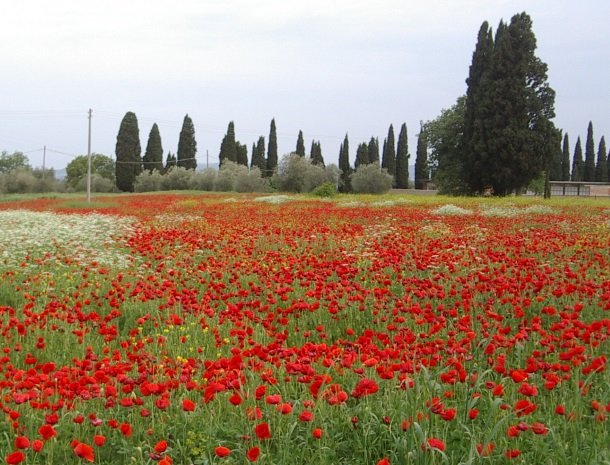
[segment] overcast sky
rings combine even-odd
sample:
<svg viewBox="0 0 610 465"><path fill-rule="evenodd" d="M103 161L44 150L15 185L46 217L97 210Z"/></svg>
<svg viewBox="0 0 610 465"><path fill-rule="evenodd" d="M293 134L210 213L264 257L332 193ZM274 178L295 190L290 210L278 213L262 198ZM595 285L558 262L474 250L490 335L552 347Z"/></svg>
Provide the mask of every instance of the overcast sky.
<svg viewBox="0 0 610 465"><path fill-rule="evenodd" d="M175 153L183 116L188 113L194 121L198 146L198 167L205 166L207 150L210 163L216 163L221 142L230 120L235 122L237 139L251 147L260 134L268 137L271 118L276 120L280 156L295 149L298 131L303 130L308 153L312 139L320 140L326 163L337 163L340 144L348 132L352 164L357 144L376 136L382 144L391 122L397 135L401 124L406 121L413 164L419 123L434 118L466 91L465 83L479 27L486 19L495 30L498 22L524 10L532 17L540 58L549 65L549 84L557 91L555 124L569 134L572 154L577 136L585 138L588 122L593 121L596 151L600 136L610 137L610 1L606 0L417 0L258 0L109 0L94 2L66 0L26 0L11 2L4 0L0 13L0 150L27 152L31 165L42 166L42 146L47 145L46 165L62 169L75 155L87 153L87 110L92 109L92 151L113 156L120 121L128 110L137 114L143 153L152 123L159 124L164 150Z"/></svg>

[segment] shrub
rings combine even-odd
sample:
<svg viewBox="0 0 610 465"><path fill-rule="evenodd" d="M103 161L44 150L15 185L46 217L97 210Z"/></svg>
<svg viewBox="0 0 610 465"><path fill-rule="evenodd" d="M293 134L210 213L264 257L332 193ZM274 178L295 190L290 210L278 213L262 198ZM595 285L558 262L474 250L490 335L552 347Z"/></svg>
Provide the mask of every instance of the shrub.
<svg viewBox="0 0 610 465"><path fill-rule="evenodd" d="M313 165L310 160L293 153L288 155L283 156L278 167L277 173L274 177L274 182L280 191L300 193L301 192L309 192L326 182L335 183L338 178L338 170L334 165L324 168L318 165Z"/></svg>
<svg viewBox="0 0 610 465"><path fill-rule="evenodd" d="M208 167L201 171L196 171L193 175L191 179L191 183L190 188L195 190L208 191L214 191L214 186L218 172L216 169Z"/></svg>
<svg viewBox="0 0 610 465"><path fill-rule="evenodd" d="M135 192L147 192L160 191L162 187L162 181L163 175L156 170L151 171L145 170L136 177L134 185Z"/></svg>
<svg viewBox="0 0 610 465"><path fill-rule="evenodd" d="M170 168L166 174L162 177L162 181L161 185L163 190L188 190L191 184L192 178L196 172L193 170L175 166Z"/></svg>
<svg viewBox="0 0 610 465"><path fill-rule="evenodd" d="M332 183L328 182L325 182L319 186L312 191L313 194L320 197L333 197L337 192L336 186Z"/></svg>
<svg viewBox="0 0 610 465"><path fill-rule="evenodd" d="M359 166L355 173L351 177L351 184L353 191L357 193L378 194L382 194L387 192L392 188L393 178L385 169L380 169L378 164L374 163L373 164L363 165Z"/></svg>
<svg viewBox="0 0 610 465"><path fill-rule="evenodd" d="M225 160L219 171L215 181L214 190L223 192L234 191L236 190L236 184L237 178L241 175L248 174L248 169L246 166Z"/></svg>
<svg viewBox="0 0 610 465"><path fill-rule="evenodd" d="M260 169L256 167L252 167L249 172L240 172L237 176L234 187L237 192L268 192L271 190L267 180L262 177Z"/></svg>

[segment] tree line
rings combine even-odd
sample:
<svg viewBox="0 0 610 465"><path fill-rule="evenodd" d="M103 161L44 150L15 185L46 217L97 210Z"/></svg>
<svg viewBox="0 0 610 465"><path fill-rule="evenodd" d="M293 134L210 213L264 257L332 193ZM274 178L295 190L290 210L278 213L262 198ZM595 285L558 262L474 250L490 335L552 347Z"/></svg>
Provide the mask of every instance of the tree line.
<svg viewBox="0 0 610 465"><path fill-rule="evenodd" d="M155 171L163 175L173 167L197 170L197 145L193 122L187 113L184 119L176 154L168 153L164 164L163 159L164 152L158 126L155 122L150 130L145 154L141 156L138 122L135 113L127 112L122 120L117 137L116 152L116 185L119 190L131 192L135 189L137 177L142 173ZM339 169L341 173L337 188L342 192L352 192L351 177L358 168L372 163L392 176L392 186L403 189L409 187L409 160L407 126L403 123L396 143L393 126L390 124L380 157L379 140L375 137L371 137L370 141L359 144L353 169L349 159L349 141L347 133L339 151ZM278 169L277 129L275 119L271 119L268 143L264 136L259 137L257 143L253 143L250 160L248 156L248 147L237 140L234 121L229 122L227 131L221 142L218 157L220 170L228 162L259 170L263 177L272 178ZM325 164L320 141L313 140L309 154L311 164L324 168ZM298 134L294 154L301 157L307 157L303 133L300 129ZM416 174L427 179L429 175L426 170L419 170Z"/></svg>

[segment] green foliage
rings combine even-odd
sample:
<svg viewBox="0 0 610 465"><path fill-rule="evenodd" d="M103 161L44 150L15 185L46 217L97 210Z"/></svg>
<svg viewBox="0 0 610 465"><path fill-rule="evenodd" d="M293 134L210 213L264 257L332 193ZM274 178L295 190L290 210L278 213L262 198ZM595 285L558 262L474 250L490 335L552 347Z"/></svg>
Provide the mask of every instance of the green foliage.
<svg viewBox="0 0 610 465"><path fill-rule="evenodd" d="M141 150L137 117L133 112L127 112L123 118L119 129L115 151L116 158L115 173L116 184L119 191L133 192L135 180L142 170L141 157L140 158Z"/></svg>
<svg viewBox="0 0 610 465"><path fill-rule="evenodd" d="M399 134L396 157L396 164L395 183L397 188L404 189L408 188L409 180L409 160L410 156L408 152L408 139L406 123L403 123Z"/></svg>
<svg viewBox="0 0 610 465"><path fill-rule="evenodd" d="M595 176L595 182L608 182L608 171L607 154L605 140L603 135L599 142Z"/></svg>
<svg viewBox="0 0 610 465"><path fill-rule="evenodd" d="M323 167L325 166L325 164L322 153L321 145L320 141L312 140L310 155L311 162L313 165L317 165Z"/></svg>
<svg viewBox="0 0 610 465"><path fill-rule="evenodd" d="M215 168L208 167L200 171L195 171L195 172L191 180L191 188L195 190L208 191L214 191L214 185L218 172Z"/></svg>
<svg viewBox="0 0 610 465"><path fill-rule="evenodd" d="M588 182L595 181L595 151L592 122L589 122L587 132L587 136L585 148L585 158L584 165L583 180Z"/></svg>
<svg viewBox="0 0 610 465"><path fill-rule="evenodd" d="M135 192L153 192L162 190L162 183L163 175L159 171L155 170L154 171L144 170L141 174L136 177L134 188Z"/></svg>
<svg viewBox="0 0 610 465"><path fill-rule="evenodd" d="M180 166L176 166L169 169L162 177L161 190L190 190L193 183L192 179L195 173L194 170L185 168Z"/></svg>
<svg viewBox="0 0 610 465"><path fill-rule="evenodd" d="M366 143L359 144L357 149L356 154L354 165L355 169L362 165L367 165L370 163L369 158L368 144Z"/></svg>
<svg viewBox="0 0 610 465"><path fill-rule="evenodd" d="M567 132L564 136L562 148L562 176L561 181L570 181L570 161L569 138Z"/></svg>
<svg viewBox="0 0 610 465"><path fill-rule="evenodd" d="M248 154L247 147L245 144L241 144L238 140L236 143L237 163L246 167L248 166Z"/></svg>
<svg viewBox="0 0 610 465"><path fill-rule="evenodd" d="M351 175L351 182L352 188L355 193L372 194L382 194L387 192L392 188L393 178L384 168L380 169L379 165L375 163L376 164L362 165Z"/></svg>
<svg viewBox="0 0 610 465"><path fill-rule="evenodd" d="M108 193L115 192L116 190L114 179L110 179L97 173L91 174L91 192L100 193ZM86 191L87 187L87 181L86 177L81 178L75 187L75 190L81 192ZM138 177L136 177L137 182Z"/></svg>
<svg viewBox="0 0 610 465"><path fill-rule="evenodd" d="M393 126L394 125L390 124L387 139L385 139L382 157L382 168L385 168L389 174L395 178L396 176L396 157L395 140Z"/></svg>
<svg viewBox="0 0 610 465"><path fill-rule="evenodd" d="M336 183L334 172L321 166L312 164L311 160L292 153L282 157L276 174L274 177L274 183L280 191L300 193L309 192L326 182Z"/></svg>
<svg viewBox="0 0 610 465"><path fill-rule="evenodd" d="M237 163L237 148L235 134L234 123L235 122L231 121L228 126L227 132L222 141L219 154L219 162L221 168L226 161Z"/></svg>
<svg viewBox="0 0 610 465"><path fill-rule="evenodd" d="M550 167L550 171L549 176L551 181L563 181L563 162L564 152L561 146L554 152L552 159Z"/></svg>
<svg viewBox="0 0 610 465"><path fill-rule="evenodd" d="M66 176L65 181L67 185L74 189L78 190L77 186L84 180L86 181L88 170L88 155L79 155L70 162L66 167ZM102 154L93 153L91 156L91 173L100 177L108 180L113 183L115 182L115 175L116 167L113 159Z"/></svg>
<svg viewBox="0 0 610 465"><path fill-rule="evenodd" d="M298 135L295 153L302 157L306 156L305 155L305 149L303 132L300 130Z"/></svg>
<svg viewBox="0 0 610 465"><path fill-rule="evenodd" d="M418 136L417 149L414 171L415 169L414 177L415 189L425 189L425 182L430 179L430 174L428 164L427 148L428 146L428 136L422 125Z"/></svg>
<svg viewBox="0 0 610 465"><path fill-rule="evenodd" d="M154 123L149 134L146 150L142 160L143 162L143 168L151 172L155 170L162 172L164 168L163 163L163 151L161 137L157 124Z"/></svg>
<svg viewBox="0 0 610 465"><path fill-rule="evenodd" d="M19 168L30 168L29 161L28 157L23 153L18 151L11 154L3 150L0 156L0 173L9 173Z"/></svg>
<svg viewBox="0 0 610 465"><path fill-rule="evenodd" d="M312 193L313 194L320 197L328 198L332 197L337 194L336 185L330 182L325 182L313 190Z"/></svg>
<svg viewBox="0 0 610 465"><path fill-rule="evenodd" d="M348 136L347 133L342 144L341 144L339 156L339 168L341 172L339 183L339 192L348 193L352 191L351 184L351 179L352 169L350 165L349 158L349 143Z"/></svg>
<svg viewBox="0 0 610 465"><path fill-rule="evenodd" d="M193 123L187 113L184 118L182 127L179 138L177 153L177 166L189 169L195 170L197 166L196 154L197 152L197 143L195 137L195 131Z"/></svg>
<svg viewBox="0 0 610 465"><path fill-rule="evenodd" d="M557 131L553 125L555 93L547 83L547 66L535 54L536 42L530 17L523 12L512 17L509 25L500 22L493 42L491 38L491 30L485 22L479 31L478 39L469 73L462 149L458 152L466 189L470 193L480 193L491 187L498 196L518 191L527 185L547 167L557 145Z"/></svg>
<svg viewBox="0 0 610 465"><path fill-rule="evenodd" d="M248 173L248 168L244 166L228 160L225 160L219 171L214 184L214 190L223 192L236 191L236 181L240 175L244 175Z"/></svg>
<svg viewBox="0 0 610 465"><path fill-rule="evenodd" d="M260 136L256 145L256 146L253 145L252 157L251 162L251 167L258 167L261 172L265 173L266 168L265 149L265 140L264 136Z"/></svg>
<svg viewBox="0 0 610 465"><path fill-rule="evenodd" d="M370 163L379 163L380 157L379 147L379 143L378 138L374 137L371 137L371 138L368 145L368 149L369 153L368 158Z"/></svg>
<svg viewBox="0 0 610 465"><path fill-rule="evenodd" d="M265 176L270 178L277 169L278 159L277 134L275 119L272 119L270 126L269 144L267 153L266 168Z"/></svg>
<svg viewBox="0 0 610 465"><path fill-rule="evenodd" d="M441 193L451 195L462 195L469 191L462 155L462 135L464 131L465 97L461 96L451 108L442 110L441 115L434 120L426 122L422 129L426 133L430 150L429 161L433 181Z"/></svg>
<svg viewBox="0 0 610 465"><path fill-rule="evenodd" d="M580 137L578 137L575 148L573 159L571 181L584 181L584 166L583 155Z"/></svg>
<svg viewBox="0 0 610 465"><path fill-rule="evenodd" d="M170 152L168 152L163 172L164 173L168 172L171 168L177 166L177 160L175 155Z"/></svg>

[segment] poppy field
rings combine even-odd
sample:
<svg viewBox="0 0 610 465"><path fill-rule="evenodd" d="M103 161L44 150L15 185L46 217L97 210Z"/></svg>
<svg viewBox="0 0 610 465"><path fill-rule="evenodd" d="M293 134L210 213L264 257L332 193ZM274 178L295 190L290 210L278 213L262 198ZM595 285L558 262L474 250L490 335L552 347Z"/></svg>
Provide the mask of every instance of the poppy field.
<svg viewBox="0 0 610 465"><path fill-rule="evenodd" d="M276 464L356 465L421 464L610 464L610 206L607 202L573 203L484 199L343 198L324 200L304 197L158 194L100 197L92 206L55 197L0 202L0 408L0 460L10 464Z"/></svg>

